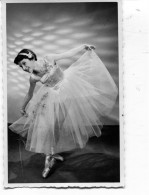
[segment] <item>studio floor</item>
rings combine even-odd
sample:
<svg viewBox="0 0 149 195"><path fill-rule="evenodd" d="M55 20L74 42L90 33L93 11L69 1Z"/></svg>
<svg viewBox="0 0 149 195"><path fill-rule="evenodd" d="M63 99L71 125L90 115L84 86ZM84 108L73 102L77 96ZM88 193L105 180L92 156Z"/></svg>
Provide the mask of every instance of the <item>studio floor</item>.
<svg viewBox="0 0 149 195"><path fill-rule="evenodd" d="M64 161L62 162L57 161L56 164L48 178L44 179L42 178L41 174L44 167L44 155L35 153L29 152L24 149L24 144L18 135L14 134L8 127L8 183L77 183L107 182L120 182L120 175L119 140L119 126L104 126L102 130L102 136L98 138L94 137L90 138L85 148L75 150L70 152L60 153L64 157Z"/></svg>

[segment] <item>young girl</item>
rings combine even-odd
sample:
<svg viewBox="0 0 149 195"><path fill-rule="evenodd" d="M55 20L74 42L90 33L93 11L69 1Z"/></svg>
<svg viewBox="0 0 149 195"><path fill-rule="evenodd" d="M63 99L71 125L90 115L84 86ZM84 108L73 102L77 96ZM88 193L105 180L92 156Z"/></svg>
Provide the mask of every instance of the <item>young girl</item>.
<svg viewBox="0 0 149 195"><path fill-rule="evenodd" d="M78 148L84 148L90 136L101 136L101 128L102 124L100 120L101 116L108 114L113 107L115 103L117 95L117 88L113 80L108 71L100 59L93 50L96 48L93 46L84 44L79 47L70 50L61 54L52 54L39 60L34 52L28 49L24 49L20 51L14 61L15 64L19 65L22 69L30 74L30 88L24 100L21 111L22 116L8 128L26 138L26 150L38 153L45 153L45 166L42 175L43 179L47 177L56 160L64 161L63 157L58 153L72 150ZM62 70L56 61L66 58L72 57L84 50L84 54L66 70ZM41 82L43 84L37 92L33 94L37 82Z"/></svg>

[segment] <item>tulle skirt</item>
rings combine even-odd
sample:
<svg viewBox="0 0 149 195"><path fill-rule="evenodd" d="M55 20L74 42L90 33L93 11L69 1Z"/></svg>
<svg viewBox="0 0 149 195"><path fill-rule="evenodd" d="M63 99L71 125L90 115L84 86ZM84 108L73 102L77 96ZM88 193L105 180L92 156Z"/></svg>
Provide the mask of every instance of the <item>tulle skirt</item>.
<svg viewBox="0 0 149 195"><path fill-rule="evenodd" d="M41 86L30 101L26 110L27 116L23 116L13 123L9 128L16 133L26 138L26 150L39 153L51 154L58 153L84 147L91 136L100 136L102 124L100 118L110 112L115 103L117 95L117 88L113 80L108 71L100 59L94 51L87 51L73 64L63 72L64 76L61 81L52 87L45 84Z"/></svg>

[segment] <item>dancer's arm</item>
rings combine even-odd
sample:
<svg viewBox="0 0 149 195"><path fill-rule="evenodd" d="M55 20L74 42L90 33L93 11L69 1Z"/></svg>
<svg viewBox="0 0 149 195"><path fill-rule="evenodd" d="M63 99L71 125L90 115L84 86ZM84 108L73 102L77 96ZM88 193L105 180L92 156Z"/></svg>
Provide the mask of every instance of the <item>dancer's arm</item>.
<svg viewBox="0 0 149 195"><path fill-rule="evenodd" d="M47 61L49 57L49 61L52 57L55 61L59 60L64 59L75 56L77 54L85 49L86 50L96 49L95 48L95 47L91 45L84 44L80 46L75 48L63 53L59 54L52 54L48 56L47 57L46 55Z"/></svg>
<svg viewBox="0 0 149 195"><path fill-rule="evenodd" d="M28 92L24 99L21 111L22 116L24 113L25 115L25 109L28 103L31 99L33 95L34 90L36 85L36 81L31 77L30 78L30 87Z"/></svg>

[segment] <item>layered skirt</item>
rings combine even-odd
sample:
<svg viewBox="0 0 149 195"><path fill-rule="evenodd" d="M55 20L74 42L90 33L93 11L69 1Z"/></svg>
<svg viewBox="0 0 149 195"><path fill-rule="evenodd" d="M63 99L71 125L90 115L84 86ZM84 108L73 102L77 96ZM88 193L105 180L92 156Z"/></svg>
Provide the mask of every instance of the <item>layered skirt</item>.
<svg viewBox="0 0 149 195"><path fill-rule="evenodd" d="M79 59L63 72L63 77L60 82L56 83L53 87L46 84L43 84L38 91L34 94L27 107L26 110L27 115L24 115L11 125L8 127L14 132L26 138L26 150L39 153L52 154L68 151L78 148L83 148L86 144L89 138L93 136L100 136L102 124L100 118L105 115L109 114L115 103L118 91L114 82L108 71L100 59L94 51L86 51Z"/></svg>

